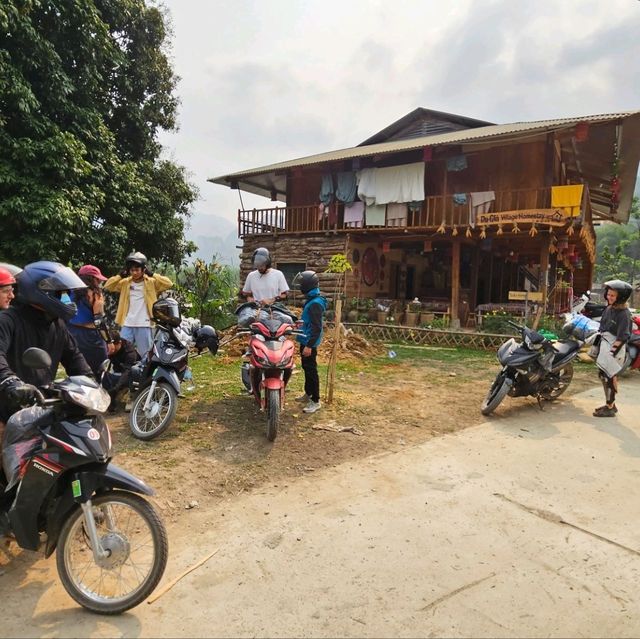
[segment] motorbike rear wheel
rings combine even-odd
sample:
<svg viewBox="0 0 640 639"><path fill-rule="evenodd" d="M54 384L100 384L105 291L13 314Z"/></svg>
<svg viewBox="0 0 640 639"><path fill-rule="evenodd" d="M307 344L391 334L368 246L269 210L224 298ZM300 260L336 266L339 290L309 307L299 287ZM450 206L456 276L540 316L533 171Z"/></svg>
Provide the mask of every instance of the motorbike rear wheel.
<svg viewBox="0 0 640 639"><path fill-rule="evenodd" d="M72 598L83 607L101 614L119 614L139 604L150 595L162 577L167 563L168 551L167 534L163 523L153 506L139 495L121 491L113 491L92 499L93 514L98 536L102 545L110 554L98 564L95 560L88 536L82 508L77 508L65 522L59 536L56 557L57 568L62 584Z"/></svg>
<svg viewBox="0 0 640 639"><path fill-rule="evenodd" d="M505 372L500 372L494 381L481 407L481 413L484 415L488 415L494 411L508 393L510 388Z"/></svg>
<svg viewBox="0 0 640 639"><path fill-rule="evenodd" d="M266 398L267 402L267 417L266 436L268 441L274 441L277 435L279 425L281 408L280 403L280 389L268 389Z"/></svg>
<svg viewBox="0 0 640 639"><path fill-rule="evenodd" d="M543 398L547 400L553 400L561 396L567 389L572 381L574 369L572 364L570 363L558 371L558 381Z"/></svg>
<svg viewBox="0 0 640 639"><path fill-rule="evenodd" d="M129 424L133 435L137 438L143 440L150 440L162 434L169 426L175 417L177 409L177 393L170 385L161 382L156 385L149 407L145 412L144 407L148 396L151 391L151 385L142 390L135 400L129 415Z"/></svg>

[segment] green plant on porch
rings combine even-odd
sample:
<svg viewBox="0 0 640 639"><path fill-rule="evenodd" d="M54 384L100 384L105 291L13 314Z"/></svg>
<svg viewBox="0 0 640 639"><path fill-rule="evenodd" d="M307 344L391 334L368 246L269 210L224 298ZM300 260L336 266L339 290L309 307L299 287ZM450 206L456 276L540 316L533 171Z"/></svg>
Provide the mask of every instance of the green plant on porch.
<svg viewBox="0 0 640 639"><path fill-rule="evenodd" d="M441 330L449 328L449 322L448 318L444 317L435 317L427 323L421 323L420 328L437 329Z"/></svg>
<svg viewBox="0 0 640 639"><path fill-rule="evenodd" d="M487 333L496 333L501 334L505 333L510 334L514 333L514 328L508 323L511 322L522 323L522 317L517 317L503 310L494 310L482 315L482 324L481 331Z"/></svg>

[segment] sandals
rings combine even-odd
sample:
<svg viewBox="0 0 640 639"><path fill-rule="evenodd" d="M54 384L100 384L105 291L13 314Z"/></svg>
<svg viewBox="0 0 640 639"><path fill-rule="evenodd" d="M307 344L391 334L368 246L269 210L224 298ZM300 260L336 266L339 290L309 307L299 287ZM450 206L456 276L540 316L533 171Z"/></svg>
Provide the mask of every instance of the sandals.
<svg viewBox="0 0 640 639"><path fill-rule="evenodd" d="M616 406L610 407L606 405L594 409L593 416L598 417L613 417L617 414L618 410Z"/></svg>

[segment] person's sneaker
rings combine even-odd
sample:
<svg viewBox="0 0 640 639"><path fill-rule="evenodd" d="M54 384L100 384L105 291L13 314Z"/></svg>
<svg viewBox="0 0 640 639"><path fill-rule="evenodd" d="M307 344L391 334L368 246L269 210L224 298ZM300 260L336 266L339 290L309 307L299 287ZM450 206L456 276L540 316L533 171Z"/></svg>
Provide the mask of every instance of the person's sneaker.
<svg viewBox="0 0 640 639"><path fill-rule="evenodd" d="M310 413L314 413L319 410L321 406L320 402L314 402L310 400L307 405L303 408L303 412L310 414Z"/></svg>
<svg viewBox="0 0 640 639"><path fill-rule="evenodd" d="M304 403L308 403L312 400L311 399L306 393L296 398L295 397L295 401Z"/></svg>
<svg viewBox="0 0 640 639"><path fill-rule="evenodd" d="M593 412L593 416L598 417L614 417L618 411L617 407L614 405L613 407L609 407L605 405L598 408Z"/></svg>

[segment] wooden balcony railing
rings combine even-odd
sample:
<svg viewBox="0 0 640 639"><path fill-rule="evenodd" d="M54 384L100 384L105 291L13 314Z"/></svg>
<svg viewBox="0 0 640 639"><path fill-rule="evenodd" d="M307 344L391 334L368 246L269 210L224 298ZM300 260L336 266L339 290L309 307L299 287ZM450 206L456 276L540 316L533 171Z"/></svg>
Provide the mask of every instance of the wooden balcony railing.
<svg viewBox="0 0 640 639"><path fill-rule="evenodd" d="M450 228L454 226L466 226L470 220L470 204L455 204L452 194L442 196L427 196L419 209L408 209L406 221L390 220L383 226L360 225L344 222L344 207L342 203L335 203L322 212L317 204L312 205L246 210L238 210L238 237L266 234L270 235L320 232L324 231L351 232L381 230L399 227L420 230L436 229L443 223ZM489 211L494 212L539 209L543 210L551 208L551 187L524 189L496 192ZM591 209L588 189L585 185L581 211L583 223L591 224Z"/></svg>

